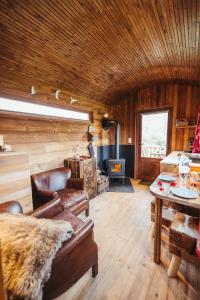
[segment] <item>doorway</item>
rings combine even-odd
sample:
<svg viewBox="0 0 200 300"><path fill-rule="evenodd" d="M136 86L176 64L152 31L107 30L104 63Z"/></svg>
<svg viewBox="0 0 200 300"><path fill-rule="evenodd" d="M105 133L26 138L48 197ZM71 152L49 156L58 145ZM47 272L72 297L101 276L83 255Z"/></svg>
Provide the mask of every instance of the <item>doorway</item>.
<svg viewBox="0 0 200 300"><path fill-rule="evenodd" d="M160 161L169 153L170 149L170 122L170 109L163 110L159 110L140 112L138 114L138 143L137 147L138 165L138 172L137 177L143 180L152 181L159 175L160 171Z"/></svg>

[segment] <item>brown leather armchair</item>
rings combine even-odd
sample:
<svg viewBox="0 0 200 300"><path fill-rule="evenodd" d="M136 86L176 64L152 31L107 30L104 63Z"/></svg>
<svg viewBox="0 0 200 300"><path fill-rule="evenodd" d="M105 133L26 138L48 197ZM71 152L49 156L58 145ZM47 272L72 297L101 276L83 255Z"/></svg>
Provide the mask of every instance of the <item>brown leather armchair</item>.
<svg viewBox="0 0 200 300"><path fill-rule="evenodd" d="M59 296L72 286L89 268L92 268L92 276L95 277L98 273L98 253L97 246L93 238L93 223L91 219L83 222L75 216L69 211L63 209L60 199L56 199L49 202L44 205L33 212L32 215L38 218L46 218L58 220L65 220L71 223L75 233L71 239L65 242L57 253L52 265L52 270L51 275L44 287L44 300L49 300ZM0 204L0 213L6 212L17 213L23 213L21 205L15 201L11 201Z"/></svg>
<svg viewBox="0 0 200 300"><path fill-rule="evenodd" d="M84 183L83 179L77 178L71 178L71 170L65 167L61 167L56 169L50 170L36 174L31 176L32 191L33 197L33 201L34 209L49 201L53 199L53 193L56 191L61 199L62 204L65 209L69 210L76 215L85 210L88 217L89 213L89 198L87 193L84 189Z"/></svg>

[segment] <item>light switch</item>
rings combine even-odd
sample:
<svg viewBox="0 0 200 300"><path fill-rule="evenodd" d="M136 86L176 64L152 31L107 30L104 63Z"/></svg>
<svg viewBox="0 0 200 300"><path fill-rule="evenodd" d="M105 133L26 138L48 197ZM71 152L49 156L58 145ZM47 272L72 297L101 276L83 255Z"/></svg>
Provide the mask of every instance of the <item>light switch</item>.
<svg viewBox="0 0 200 300"><path fill-rule="evenodd" d="M128 139L128 143L131 144L132 142L132 138L129 137Z"/></svg>

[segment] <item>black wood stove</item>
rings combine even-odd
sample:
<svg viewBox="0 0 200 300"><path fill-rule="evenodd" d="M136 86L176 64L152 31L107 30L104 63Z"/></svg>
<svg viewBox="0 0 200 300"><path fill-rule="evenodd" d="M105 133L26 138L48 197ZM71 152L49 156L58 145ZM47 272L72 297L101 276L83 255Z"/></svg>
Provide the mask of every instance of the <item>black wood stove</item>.
<svg viewBox="0 0 200 300"><path fill-rule="evenodd" d="M111 120L104 118L102 121L102 125L104 129L108 129L113 123L115 126L115 159L109 159L107 160L107 164L108 174L109 178L121 178L124 184L125 174L125 159L121 158L119 158L119 149L120 131L120 126L119 122L112 120Z"/></svg>

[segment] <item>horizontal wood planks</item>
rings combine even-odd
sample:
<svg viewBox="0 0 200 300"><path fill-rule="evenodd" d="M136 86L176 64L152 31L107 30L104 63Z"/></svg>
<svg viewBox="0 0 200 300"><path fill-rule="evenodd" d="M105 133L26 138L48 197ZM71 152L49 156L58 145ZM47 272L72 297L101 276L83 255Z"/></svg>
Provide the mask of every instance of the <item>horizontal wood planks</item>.
<svg viewBox="0 0 200 300"><path fill-rule="evenodd" d="M200 34L199 30L200 4L199 0L185 1L180 0L157 1L132 1L128 0L122 1L102 1L98 0L80 1L47 0L33 1L17 0L13 1L4 0L0 1L0 14L1 24L0 37L2 46L0 50L0 73L15 78L24 77L38 80L50 86L54 85L58 88L102 102L110 102L117 99L122 95L133 89L142 87L146 85L162 81L185 81L191 83L200 83L199 67L200 63L199 50Z"/></svg>
<svg viewBox="0 0 200 300"><path fill-rule="evenodd" d="M30 168L31 174L57 167L62 166L64 159L76 154L76 145L79 144L81 155L89 155L87 147L88 145L87 137L88 123L84 122L70 120L68 121L54 120L28 116L6 114L0 113L0 134L4 135L5 143L12 145L14 151L21 152L25 152L29 155L30 163ZM37 94L33 96L29 96L29 87L32 80L20 81L15 81L15 79L0 79L0 96L13 97L20 99L24 99L41 103L46 103L73 109L82 109L93 113L94 129L94 135L97 136L97 141L93 144L96 151L96 145L109 144L112 138L112 130L106 132L102 130L101 124L101 120L105 112L110 114L111 110L108 105L101 103L62 91L60 95L61 99L56 101L51 92L56 88L51 86L42 86L36 80ZM72 96L79 101L73 105L69 105L69 97Z"/></svg>
<svg viewBox="0 0 200 300"><path fill-rule="evenodd" d="M172 110L172 130L170 138L171 144L171 150L189 150L187 141L189 137L193 137L195 129L193 128L184 129L176 128L176 119L188 118L189 124L195 124L197 120L197 114L200 107L200 101L199 97L200 93L200 87L196 87L191 85L162 83L162 84L153 85L150 87L141 89L136 93L129 93L129 95L122 97L117 105L113 105L113 113L115 117L121 123L121 142L127 144L128 142L128 137L133 137L133 143L136 147L135 151L136 155L135 160L135 164L136 176L138 176L138 153L137 149L139 144L138 135L138 123L139 125L138 113L149 110L171 108Z"/></svg>
<svg viewBox="0 0 200 300"><path fill-rule="evenodd" d="M30 175L29 158L27 154L19 153L0 153L0 203L11 200L15 200L20 202L23 208L24 212L28 212L32 210L32 196L30 180Z"/></svg>

